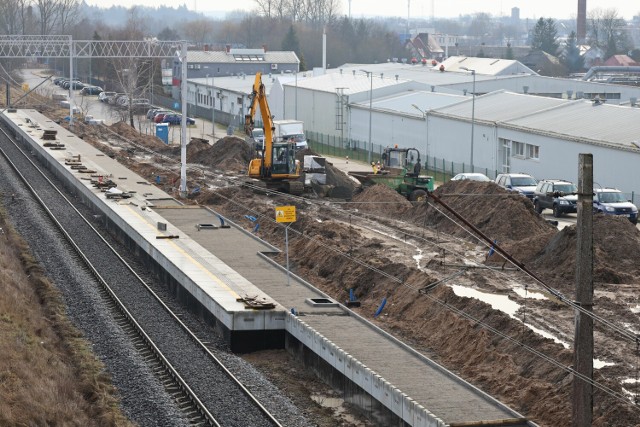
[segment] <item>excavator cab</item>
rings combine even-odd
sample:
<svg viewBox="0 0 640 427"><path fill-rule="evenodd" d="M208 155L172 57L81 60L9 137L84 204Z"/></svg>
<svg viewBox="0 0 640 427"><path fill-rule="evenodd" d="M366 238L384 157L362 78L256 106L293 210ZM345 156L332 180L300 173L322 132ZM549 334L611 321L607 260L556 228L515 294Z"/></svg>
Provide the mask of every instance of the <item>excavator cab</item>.
<svg viewBox="0 0 640 427"><path fill-rule="evenodd" d="M248 176L259 180L264 187L297 195L303 194L304 185L300 180L300 165L295 159L295 152L296 144L292 141L274 141L274 128L273 119L268 104L264 85L261 79L261 73L257 72L251 96L251 105L249 113L245 117L245 131L249 136L254 128L254 116L259 106L264 127L264 145L261 153L249 163Z"/></svg>

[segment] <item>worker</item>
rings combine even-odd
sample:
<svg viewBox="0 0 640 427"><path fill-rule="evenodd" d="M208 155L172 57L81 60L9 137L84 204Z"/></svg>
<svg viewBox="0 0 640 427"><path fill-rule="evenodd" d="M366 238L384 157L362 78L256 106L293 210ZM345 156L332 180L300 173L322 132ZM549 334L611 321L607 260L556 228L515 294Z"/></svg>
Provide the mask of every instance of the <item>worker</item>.
<svg viewBox="0 0 640 427"><path fill-rule="evenodd" d="M372 169L374 174L377 174L378 173L378 169L376 164L375 162L371 162Z"/></svg>
<svg viewBox="0 0 640 427"><path fill-rule="evenodd" d="M377 172L375 173L380 173L382 169L382 167L380 162L379 160L376 164L376 165Z"/></svg>

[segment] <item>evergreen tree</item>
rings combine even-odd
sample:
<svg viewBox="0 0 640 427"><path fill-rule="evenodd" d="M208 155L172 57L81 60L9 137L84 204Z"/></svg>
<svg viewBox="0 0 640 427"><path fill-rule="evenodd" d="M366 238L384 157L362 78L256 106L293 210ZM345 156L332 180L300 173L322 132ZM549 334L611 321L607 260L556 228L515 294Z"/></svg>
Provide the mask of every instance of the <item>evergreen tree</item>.
<svg viewBox="0 0 640 427"><path fill-rule="evenodd" d="M514 55L511 43L507 43L507 47L505 55L505 59L512 60L514 59Z"/></svg>
<svg viewBox="0 0 640 427"><path fill-rule="evenodd" d="M297 34L293 25L291 25L289 29L282 42L282 50L287 51L294 51L298 57L300 61L299 67L300 71L306 71L306 66L304 56L300 48L300 42Z"/></svg>
<svg viewBox="0 0 640 427"><path fill-rule="evenodd" d="M582 71L584 67L584 58L580 54L579 48L577 44L577 37L575 31L572 31L569 36L567 40L565 50L563 56L563 62L567 67L570 73L573 73Z"/></svg>
<svg viewBox="0 0 640 427"><path fill-rule="evenodd" d="M298 36L293 25L291 25L289 29L282 42L282 50L287 51L295 51L299 56L300 48L300 44Z"/></svg>
<svg viewBox="0 0 640 427"><path fill-rule="evenodd" d="M557 39L557 30L555 22L552 18L545 19L541 17L537 22L533 30L532 40L531 45L533 50L541 50L552 55L556 55L559 47Z"/></svg>

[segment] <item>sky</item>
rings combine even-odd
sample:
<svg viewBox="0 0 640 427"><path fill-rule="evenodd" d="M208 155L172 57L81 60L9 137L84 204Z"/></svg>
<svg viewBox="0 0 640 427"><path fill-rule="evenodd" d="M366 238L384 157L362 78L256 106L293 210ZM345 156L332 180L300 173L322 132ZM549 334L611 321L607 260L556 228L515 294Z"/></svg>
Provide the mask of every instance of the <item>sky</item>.
<svg viewBox="0 0 640 427"><path fill-rule="evenodd" d="M376 16L394 16L407 17L407 1L410 1L410 17L430 17L432 1L435 17L456 17L462 14L472 14L478 12L486 12L496 16L510 15L512 7L520 7L520 18L530 18L549 17L557 19L576 17L577 11L577 0L413 0L388 1L383 0L351 0L351 18L358 18ZM86 0L88 4L97 5L104 7L115 5L128 7L135 5L152 6L165 5L174 7L183 4L190 8L201 12L243 10L250 11L256 8L256 0L181 0L177 2L169 0ZM597 8L607 9L614 7L623 18L628 19L640 14L640 2L633 0L587 0L587 11ZM349 14L349 0L341 0L343 15Z"/></svg>

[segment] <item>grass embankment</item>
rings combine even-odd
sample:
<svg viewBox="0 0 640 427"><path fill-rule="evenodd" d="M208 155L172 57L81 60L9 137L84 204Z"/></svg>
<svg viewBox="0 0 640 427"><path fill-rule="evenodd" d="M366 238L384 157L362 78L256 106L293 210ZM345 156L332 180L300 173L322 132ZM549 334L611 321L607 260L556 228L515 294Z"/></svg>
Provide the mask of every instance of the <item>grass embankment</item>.
<svg viewBox="0 0 640 427"><path fill-rule="evenodd" d="M6 221L4 212L0 212L0 356L0 425L128 426L132 425L120 411L115 390L102 364L92 353L90 346L66 317L64 305L58 291L48 280L30 253L28 246Z"/></svg>

